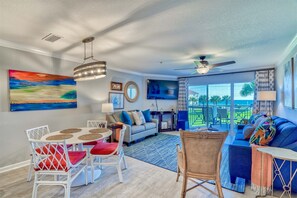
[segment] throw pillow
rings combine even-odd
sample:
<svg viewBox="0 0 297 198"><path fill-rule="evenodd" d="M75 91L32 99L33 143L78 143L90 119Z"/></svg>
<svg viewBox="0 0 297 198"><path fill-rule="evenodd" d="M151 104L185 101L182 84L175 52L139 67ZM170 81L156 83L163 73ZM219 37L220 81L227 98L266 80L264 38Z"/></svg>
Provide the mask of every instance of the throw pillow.
<svg viewBox="0 0 297 198"><path fill-rule="evenodd" d="M254 131L256 127L254 125L250 124L246 125L245 125L243 129L244 140L245 139L250 139L250 138Z"/></svg>
<svg viewBox="0 0 297 198"><path fill-rule="evenodd" d="M132 125L135 125L135 121L133 117L131 110L130 112L128 112L130 118L132 122Z"/></svg>
<svg viewBox="0 0 297 198"><path fill-rule="evenodd" d="M254 124L258 118L260 118L264 116L265 117L267 116L264 114L253 114L249 119L249 123L252 124Z"/></svg>
<svg viewBox="0 0 297 198"><path fill-rule="evenodd" d="M251 143L249 144L254 144L263 146L268 145L271 140L272 142L272 140L275 135L276 131L276 127L272 119L270 118L268 118L262 122L255 130L249 141Z"/></svg>
<svg viewBox="0 0 297 198"><path fill-rule="evenodd" d="M267 117L262 116L258 118L257 119L254 124L255 128L257 128L262 122L266 121Z"/></svg>
<svg viewBox="0 0 297 198"><path fill-rule="evenodd" d="M122 122L126 124L131 126L132 125L132 121L129 115L126 111L122 111L121 118Z"/></svg>
<svg viewBox="0 0 297 198"><path fill-rule="evenodd" d="M135 121L136 125L139 125L137 126L144 124L145 122L146 124L145 119L141 111L137 111L139 112L132 112L133 117Z"/></svg>
<svg viewBox="0 0 297 198"><path fill-rule="evenodd" d="M118 111L118 112L113 113L113 116L116 122L122 122L121 118L122 116L121 117L122 112Z"/></svg>
<svg viewBox="0 0 297 198"><path fill-rule="evenodd" d="M150 114L150 109L146 109L148 110L142 111L142 112L146 122L152 122L151 113Z"/></svg>

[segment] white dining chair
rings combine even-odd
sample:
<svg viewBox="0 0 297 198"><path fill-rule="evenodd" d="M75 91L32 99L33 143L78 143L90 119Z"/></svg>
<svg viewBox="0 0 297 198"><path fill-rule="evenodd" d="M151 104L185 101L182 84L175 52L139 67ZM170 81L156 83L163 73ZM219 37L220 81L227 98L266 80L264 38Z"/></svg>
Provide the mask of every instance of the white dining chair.
<svg viewBox="0 0 297 198"><path fill-rule="evenodd" d="M41 139L41 137L49 133L50 133L50 131L48 125L43 125L45 126L41 126L25 130L28 140L30 139L39 140ZM32 177L33 167L33 157L31 152L31 159L28 172L27 179L28 182L31 181Z"/></svg>
<svg viewBox="0 0 297 198"><path fill-rule="evenodd" d="M90 128L92 127L97 128L107 128L107 121L103 120L87 120L87 127ZM89 150L99 142L103 141L101 140L97 140L99 141L93 141L84 143L83 145L88 151L89 153Z"/></svg>
<svg viewBox="0 0 297 198"><path fill-rule="evenodd" d="M120 135L119 140L116 144L116 142L111 143L105 142L101 142L97 144L91 149L90 154L90 158L92 170L92 183L94 183L94 172L95 166L115 166L117 169L118 174L120 183L121 182L123 182L122 169L121 165L123 161L124 167L126 169L127 169L127 165L123 149L123 145L124 135L126 130L126 126L124 124L122 128L120 131ZM96 159L99 158L99 160Z"/></svg>
<svg viewBox="0 0 297 198"><path fill-rule="evenodd" d="M42 185L59 185L64 187L65 193L65 198L70 198L70 193L71 185L75 178L83 171L85 175L85 184L88 185L87 170L87 165L86 161L87 157L86 151L68 151L67 145L65 140L44 141L32 139L29 139L31 146L32 150L34 167L35 171L35 176L32 195L32 198L36 198L37 196L38 187Z"/></svg>

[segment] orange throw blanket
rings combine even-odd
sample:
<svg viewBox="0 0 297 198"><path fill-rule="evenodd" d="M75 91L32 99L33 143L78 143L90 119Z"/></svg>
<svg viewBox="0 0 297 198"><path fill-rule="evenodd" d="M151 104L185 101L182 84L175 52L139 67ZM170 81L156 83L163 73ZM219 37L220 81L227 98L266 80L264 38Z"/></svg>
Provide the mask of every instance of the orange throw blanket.
<svg viewBox="0 0 297 198"><path fill-rule="evenodd" d="M258 151L257 148L264 147L252 144L251 146L252 148L252 163L251 180L252 184L251 187L254 192L258 195L265 195L271 192L272 182L272 159L271 155L266 154Z"/></svg>
<svg viewBox="0 0 297 198"><path fill-rule="evenodd" d="M115 134L115 140L118 141L119 141L120 137L120 132L121 128L117 128ZM122 125L125 123L120 122L116 122L117 125Z"/></svg>

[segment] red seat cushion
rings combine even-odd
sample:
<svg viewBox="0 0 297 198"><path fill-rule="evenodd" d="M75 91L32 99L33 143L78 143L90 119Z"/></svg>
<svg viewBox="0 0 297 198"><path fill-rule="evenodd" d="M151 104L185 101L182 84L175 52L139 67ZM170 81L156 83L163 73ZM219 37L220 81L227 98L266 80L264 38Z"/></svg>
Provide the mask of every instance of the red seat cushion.
<svg viewBox="0 0 297 198"><path fill-rule="evenodd" d="M41 169L44 170L61 170L68 171L68 169L66 161L65 155L57 154L49 156L43 160L39 163L39 169L35 170L37 171ZM68 153L71 164L75 165L85 158L86 156L86 151L69 151Z"/></svg>
<svg viewBox="0 0 297 198"><path fill-rule="evenodd" d="M103 139L99 140L90 142L83 143L83 145L88 146L94 146L98 143L103 142Z"/></svg>
<svg viewBox="0 0 297 198"><path fill-rule="evenodd" d="M108 155L112 153L117 149L118 145L118 143L112 143L100 142L102 143L98 143L91 149L90 153L94 155Z"/></svg>
<svg viewBox="0 0 297 198"><path fill-rule="evenodd" d="M63 149L61 145L52 145L48 144L42 147L38 148L35 149L37 153L43 155L47 155L55 153L55 149L56 149L60 152L63 152ZM67 148L70 148L72 145L67 144Z"/></svg>

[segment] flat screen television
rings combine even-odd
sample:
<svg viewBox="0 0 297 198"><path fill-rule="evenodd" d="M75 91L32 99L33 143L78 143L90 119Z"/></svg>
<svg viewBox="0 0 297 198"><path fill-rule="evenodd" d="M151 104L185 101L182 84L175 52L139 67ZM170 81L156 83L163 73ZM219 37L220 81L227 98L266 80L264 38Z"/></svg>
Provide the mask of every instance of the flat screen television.
<svg viewBox="0 0 297 198"><path fill-rule="evenodd" d="M153 80L149 79L148 81L147 79L147 99L151 99L170 100L177 100L178 98L178 81L160 80Z"/></svg>

